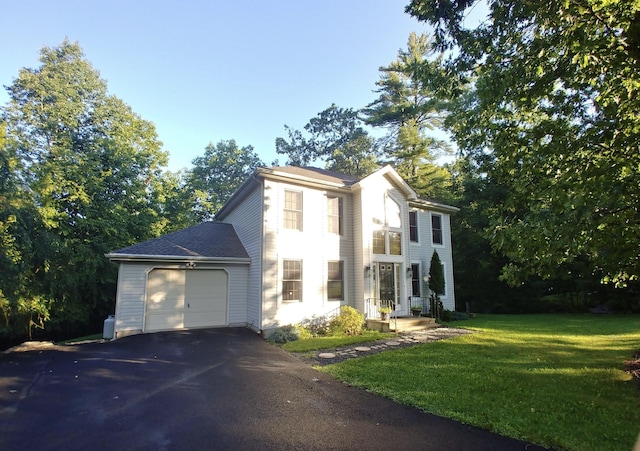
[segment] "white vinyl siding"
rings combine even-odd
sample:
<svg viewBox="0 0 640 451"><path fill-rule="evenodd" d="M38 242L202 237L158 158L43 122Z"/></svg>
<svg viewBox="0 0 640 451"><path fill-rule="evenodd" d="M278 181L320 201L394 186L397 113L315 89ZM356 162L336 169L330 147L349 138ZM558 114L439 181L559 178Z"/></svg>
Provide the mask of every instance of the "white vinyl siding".
<svg viewBox="0 0 640 451"><path fill-rule="evenodd" d="M353 227L350 214L351 198L348 194L266 179L265 184L264 231L264 251L263 266L264 282L263 321L262 328L268 330L284 325L297 323L306 318L323 315L335 310L343 303L349 303L354 284L349 279L352 273L353 251ZM283 263L287 260L302 260L302 302L292 302L283 295L283 282L285 278ZM288 191L300 191L304 200L303 231L285 229L283 219L285 202ZM345 300L328 300L327 286L327 261L344 260L344 294ZM343 235L330 233L327 226L328 208L327 198L335 196L343 198Z"/></svg>
<svg viewBox="0 0 640 451"><path fill-rule="evenodd" d="M116 338L130 334L141 333L143 328L145 305L147 274L149 268L149 264L121 263L119 266L118 282L116 300L115 319L114 329Z"/></svg>
<svg viewBox="0 0 640 451"><path fill-rule="evenodd" d="M257 330L262 328L260 319L261 315L263 298L262 260L263 256L263 209L266 198L263 202L263 190L261 186L257 186L245 199L224 218L223 222L233 224L237 234L251 259L251 264L248 269L248 281L237 281L238 286L234 286L234 279L231 280L231 293L240 292L246 293L245 302L246 311L242 312L236 311L240 306L235 303L230 303L230 324L237 324L236 319L244 317L249 327Z"/></svg>

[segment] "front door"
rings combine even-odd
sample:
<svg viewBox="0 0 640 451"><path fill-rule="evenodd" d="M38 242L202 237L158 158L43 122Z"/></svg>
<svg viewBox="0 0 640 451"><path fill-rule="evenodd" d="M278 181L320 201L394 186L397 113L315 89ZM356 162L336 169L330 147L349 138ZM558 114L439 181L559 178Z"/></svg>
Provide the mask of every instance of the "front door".
<svg viewBox="0 0 640 451"><path fill-rule="evenodd" d="M396 270L397 264L393 263L386 263L382 262L378 264L379 276L379 291L378 295L380 300L385 304L391 303L392 308L396 306L398 299L396 285Z"/></svg>

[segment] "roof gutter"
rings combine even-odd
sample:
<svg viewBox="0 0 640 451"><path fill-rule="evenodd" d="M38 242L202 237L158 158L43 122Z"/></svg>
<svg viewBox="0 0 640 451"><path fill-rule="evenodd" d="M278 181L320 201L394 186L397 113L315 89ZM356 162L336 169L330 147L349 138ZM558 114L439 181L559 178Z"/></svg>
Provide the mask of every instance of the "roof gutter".
<svg viewBox="0 0 640 451"><path fill-rule="evenodd" d="M230 257L199 257L177 256L155 255L125 254L109 253L104 256L113 262L157 262L161 261L182 263L183 262L223 263L250 264L251 260L250 258Z"/></svg>

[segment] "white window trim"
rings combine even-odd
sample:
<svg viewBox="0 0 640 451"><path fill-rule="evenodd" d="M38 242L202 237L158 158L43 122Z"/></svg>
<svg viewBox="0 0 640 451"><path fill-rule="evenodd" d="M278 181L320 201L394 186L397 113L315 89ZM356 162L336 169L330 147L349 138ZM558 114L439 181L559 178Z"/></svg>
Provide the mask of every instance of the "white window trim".
<svg viewBox="0 0 640 451"><path fill-rule="evenodd" d="M445 246L444 220L444 214L431 212L430 211L429 222L430 239L432 247L437 248L444 248ZM433 238L433 216L440 216L440 223L441 229L440 227L442 243L434 243Z"/></svg>
<svg viewBox="0 0 640 451"><path fill-rule="evenodd" d="M409 220L408 224L409 242L414 245L420 245L421 240L420 239L420 227L419 212L420 211L416 210L411 209L413 210L409 210ZM410 217L411 213L415 213L416 221L416 230L417 240L412 242L411 237L411 222Z"/></svg>

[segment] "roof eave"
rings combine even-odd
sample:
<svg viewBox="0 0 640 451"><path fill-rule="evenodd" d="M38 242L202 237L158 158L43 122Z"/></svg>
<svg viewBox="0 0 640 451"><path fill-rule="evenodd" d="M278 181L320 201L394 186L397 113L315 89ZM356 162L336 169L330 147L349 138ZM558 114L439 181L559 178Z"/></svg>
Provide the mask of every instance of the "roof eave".
<svg viewBox="0 0 640 451"><path fill-rule="evenodd" d="M413 199L409 201L409 205L412 207L424 208L437 211L449 213L454 213L460 211L460 208L448 205L422 199Z"/></svg>
<svg viewBox="0 0 640 451"><path fill-rule="evenodd" d="M325 180L320 180L316 178L308 177L302 175L289 173L290 172L281 172L271 168L258 168L257 173L268 179L282 181L290 182L294 181L307 186L320 187L327 187L339 190L350 191L350 185L348 185L343 182L333 182Z"/></svg>
<svg viewBox="0 0 640 451"><path fill-rule="evenodd" d="M222 263L250 264L251 260L249 257L216 257L194 256L181 256L159 255L127 254L109 253L104 255L111 261L114 262L171 262L179 263L184 262Z"/></svg>

